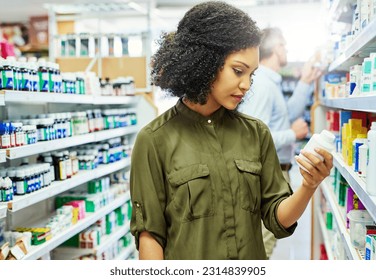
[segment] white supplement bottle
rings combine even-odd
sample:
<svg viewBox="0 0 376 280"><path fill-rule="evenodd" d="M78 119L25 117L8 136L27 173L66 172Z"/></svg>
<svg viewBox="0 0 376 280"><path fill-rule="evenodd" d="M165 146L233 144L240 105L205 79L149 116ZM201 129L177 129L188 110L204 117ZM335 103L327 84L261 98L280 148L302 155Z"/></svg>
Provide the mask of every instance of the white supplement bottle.
<svg viewBox="0 0 376 280"><path fill-rule="evenodd" d="M359 147L359 168L358 172L359 176L365 178L367 173L368 155L368 145L366 144L364 144Z"/></svg>
<svg viewBox="0 0 376 280"><path fill-rule="evenodd" d="M305 146L303 150L311 153L318 157L322 161L325 159L313 149L318 148L320 148L325 150L329 152L333 152L335 148L335 135L327 130L323 130L321 133L317 134L313 134L311 138ZM308 162L312 164L312 162L301 153L300 152L299 157L299 158ZM308 170L298 163L299 167L308 172Z"/></svg>
<svg viewBox="0 0 376 280"><path fill-rule="evenodd" d="M376 122L372 122L371 128L370 129L367 134L368 144L368 159L366 181L366 190L369 195L376 195Z"/></svg>

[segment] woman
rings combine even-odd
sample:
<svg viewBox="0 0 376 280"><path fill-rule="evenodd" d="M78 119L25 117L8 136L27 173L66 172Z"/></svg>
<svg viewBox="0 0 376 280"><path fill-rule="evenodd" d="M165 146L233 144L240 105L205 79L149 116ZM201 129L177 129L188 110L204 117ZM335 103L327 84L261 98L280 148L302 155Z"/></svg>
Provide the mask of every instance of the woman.
<svg viewBox="0 0 376 280"><path fill-rule="evenodd" d="M152 80L154 84L180 98L176 105L139 131L132 154L131 179L131 197L133 205L131 225L131 232L135 236L140 259L266 259L261 230L262 219L267 228L278 238L283 238L291 235L315 190L322 180L329 175L332 164L332 156L326 151L316 151L324 157L324 163L312 154L304 154L316 164L311 165L297 159L310 173L300 170L303 177L302 186L294 193L283 177L270 132L265 124L258 120L237 112L237 107L252 84L252 75L258 66L259 56L260 31L253 20L244 12L223 2L209 1L195 6L184 15L175 33L165 35L161 41L161 46L153 58Z"/></svg>

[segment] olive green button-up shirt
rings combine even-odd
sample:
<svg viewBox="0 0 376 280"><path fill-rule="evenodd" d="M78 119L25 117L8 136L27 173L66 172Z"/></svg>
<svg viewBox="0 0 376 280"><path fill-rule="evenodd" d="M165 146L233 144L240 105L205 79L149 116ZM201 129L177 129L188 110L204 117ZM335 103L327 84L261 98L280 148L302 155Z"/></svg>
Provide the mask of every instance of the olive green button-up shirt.
<svg viewBox="0 0 376 280"><path fill-rule="evenodd" d="M278 204L292 194L292 190L283 177L271 135L266 125L256 119L234 111L230 111L222 107L209 117L205 117L190 109L180 99L176 105L154 120L139 132L132 152L131 169L131 198L133 206L131 224L131 232L135 236L137 248L140 233L147 230L163 248L165 259L267 259L262 239L261 222L278 238L290 236L296 228L297 223L286 230L279 222L276 215Z"/></svg>

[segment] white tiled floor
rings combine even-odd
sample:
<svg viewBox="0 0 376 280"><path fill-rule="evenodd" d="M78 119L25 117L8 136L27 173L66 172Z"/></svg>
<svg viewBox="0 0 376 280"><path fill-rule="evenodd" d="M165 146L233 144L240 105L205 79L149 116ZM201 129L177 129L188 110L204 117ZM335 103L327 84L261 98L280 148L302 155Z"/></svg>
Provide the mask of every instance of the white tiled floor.
<svg viewBox="0 0 376 280"><path fill-rule="evenodd" d="M277 244L270 259L273 260L310 260L311 236L311 204L309 204L301 218L298 221L298 225L293 235L287 238L281 239L277 241ZM298 167L295 163L290 171L291 186L294 191L300 184L301 182L301 175Z"/></svg>

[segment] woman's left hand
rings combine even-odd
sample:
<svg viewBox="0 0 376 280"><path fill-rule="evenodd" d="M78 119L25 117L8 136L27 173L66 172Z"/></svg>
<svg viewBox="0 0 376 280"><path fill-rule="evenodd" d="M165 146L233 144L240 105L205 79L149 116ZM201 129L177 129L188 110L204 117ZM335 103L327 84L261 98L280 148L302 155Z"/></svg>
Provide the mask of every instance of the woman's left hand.
<svg viewBox="0 0 376 280"><path fill-rule="evenodd" d="M323 157L325 161L321 161L320 158L309 152L304 151L300 152L308 159L313 163L313 165L297 156L295 157L296 161L309 171L308 172L300 168L300 172L303 178L302 186L312 189L316 189L321 182L330 174L330 171L333 166L333 158L332 154L322 149L316 148L315 151Z"/></svg>

